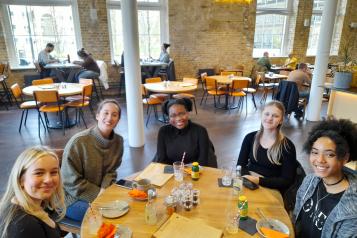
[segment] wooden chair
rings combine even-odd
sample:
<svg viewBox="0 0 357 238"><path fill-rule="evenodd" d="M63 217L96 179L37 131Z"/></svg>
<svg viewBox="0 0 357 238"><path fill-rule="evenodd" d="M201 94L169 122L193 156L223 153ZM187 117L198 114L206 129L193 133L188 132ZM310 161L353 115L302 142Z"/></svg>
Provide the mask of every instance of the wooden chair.
<svg viewBox="0 0 357 238"><path fill-rule="evenodd" d="M197 110L195 98L195 95L188 93L181 93L173 95L173 98L177 99L182 98L188 98L193 101L193 102L195 109L196 114L197 114ZM191 83L195 85L199 84L198 83L198 79L194 78L183 78L183 82Z"/></svg>
<svg viewBox="0 0 357 238"><path fill-rule="evenodd" d="M237 76L237 72L235 71L234 71L225 70L221 71L221 76L227 76L232 75Z"/></svg>
<svg viewBox="0 0 357 238"><path fill-rule="evenodd" d="M6 98L8 103L9 103L11 107L13 101L12 100L11 90L9 88L6 81L9 77L9 63L7 62L5 63L1 63L0 66L0 83L2 87L2 92L0 92L0 93L2 96L2 98ZM7 108L6 101L4 101L4 104L7 110Z"/></svg>
<svg viewBox="0 0 357 238"><path fill-rule="evenodd" d="M216 79L208 77L206 77L205 80L205 88L207 88L207 95L205 101L206 103L207 97L208 95L212 95L214 98L214 106L217 107L216 102L216 96L226 95L224 94L228 93L224 90L220 90L218 87Z"/></svg>
<svg viewBox="0 0 357 238"><path fill-rule="evenodd" d="M243 90L243 89L248 87L249 81L250 80L233 80L230 88L229 97L234 97L232 98L235 99L235 97L239 97L240 99L238 102L238 107L239 109L242 104L243 106L244 98L245 96L246 100L246 115L247 113L247 99L246 94ZM230 105L228 108L230 109ZM234 104L234 100L233 99L233 101Z"/></svg>
<svg viewBox="0 0 357 238"><path fill-rule="evenodd" d="M87 84L85 85L84 85L82 90L81 99L79 100L72 101L65 104L66 107L71 108L75 108L76 110L76 123L79 123L80 121L80 117L81 117L84 124L87 129L87 127L86 123L84 119L84 114L82 108L86 107L90 107L90 99L92 95L93 85L91 84ZM93 111L93 109L90 110Z"/></svg>
<svg viewBox="0 0 357 238"><path fill-rule="evenodd" d="M59 118L62 126L63 134L64 136L65 132L65 123L67 118L63 119L63 113L65 110L65 106L61 102L57 90L48 90L44 91L34 91L34 97L36 102L36 106L38 111L38 133L40 138L40 123L41 111L44 115L47 129L49 128L49 121L47 115L47 113L52 113L54 112L59 114Z"/></svg>
<svg viewBox="0 0 357 238"><path fill-rule="evenodd" d="M85 95L85 100L89 101L89 107L93 116L94 120L95 119L95 115L94 110L92 106L92 99L94 87L92 87L92 92L90 97L86 96ZM66 97L65 99L67 102L80 101L82 100L82 93L81 95L77 95ZM79 84L88 85L93 85L93 80L91 79L80 78L79 80Z"/></svg>
<svg viewBox="0 0 357 238"><path fill-rule="evenodd" d="M260 80L258 84L258 88L261 88L263 90L263 94L260 101L261 105L263 103L265 104L267 97L268 93L273 90L275 86L274 83L267 82L265 79L265 72L257 72L257 78L258 76Z"/></svg>
<svg viewBox="0 0 357 238"><path fill-rule="evenodd" d="M58 224L61 230L65 232L71 233L73 238L77 238L77 234L78 236L80 233L81 222L75 221L66 217L65 217L59 221L58 220ZM61 167L62 161L62 157L64 150L65 149L59 148L55 148L57 149L53 149L53 150L56 154L59 160L60 167Z"/></svg>
<svg viewBox="0 0 357 238"><path fill-rule="evenodd" d="M154 93L150 94L150 97L158 98L162 101L164 101L168 99L169 98L169 94L161 93ZM161 82L161 78L159 77L155 77L151 78L147 78L145 79L145 83L149 84L150 83L156 83Z"/></svg>
<svg viewBox="0 0 357 238"><path fill-rule="evenodd" d="M21 116L19 128L19 132L21 132L21 130L23 119L25 112L26 112L24 123L24 125L26 125L28 113L28 110L33 109L37 109L36 105L36 101L24 101L21 88L20 87L17 83L16 83L11 86L11 90L14 97L15 101L16 104L19 109L22 109L22 114ZM41 116L40 119L45 129L46 129L44 122L43 121Z"/></svg>
<svg viewBox="0 0 357 238"><path fill-rule="evenodd" d="M39 85L48 84L52 84L54 83L53 78L49 77L47 78L46 78L35 80L32 81L32 85Z"/></svg>
<svg viewBox="0 0 357 238"><path fill-rule="evenodd" d="M151 108L153 108L156 120L157 118L158 120L157 105L161 105L163 101L159 98L151 97L147 94L147 91L143 84L142 86L141 84L142 98L143 96L142 102L143 100L143 104L147 105L147 117L146 126L147 126L150 119L151 112Z"/></svg>
<svg viewBox="0 0 357 238"><path fill-rule="evenodd" d="M256 103L255 100L255 95L257 92L258 86L261 79L261 77L260 75L259 75L252 76L252 80L250 84L251 85L246 88L243 88L243 92L247 93L245 94L250 94L252 95L252 99L255 109L257 109Z"/></svg>

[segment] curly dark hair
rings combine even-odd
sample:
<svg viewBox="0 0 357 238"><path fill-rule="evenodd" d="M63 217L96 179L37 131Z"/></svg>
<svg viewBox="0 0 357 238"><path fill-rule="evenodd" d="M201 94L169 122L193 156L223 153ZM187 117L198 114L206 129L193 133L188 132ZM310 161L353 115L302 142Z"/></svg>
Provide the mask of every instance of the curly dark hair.
<svg viewBox="0 0 357 238"><path fill-rule="evenodd" d="M164 102L162 106L162 111L164 114L168 116L169 114L169 108L174 105L183 105L188 112L192 111L192 101L190 99L186 98L182 98L178 99L171 99Z"/></svg>
<svg viewBox="0 0 357 238"><path fill-rule="evenodd" d="M336 147L336 153L338 159L343 159L348 152L349 154L349 161L357 160L357 124L349 120L345 119L334 119L330 118L330 119L325 120L314 126L310 132L306 142L304 143L303 148L306 153L310 153L313 145L315 141L322 137L327 137L331 139L335 143Z"/></svg>

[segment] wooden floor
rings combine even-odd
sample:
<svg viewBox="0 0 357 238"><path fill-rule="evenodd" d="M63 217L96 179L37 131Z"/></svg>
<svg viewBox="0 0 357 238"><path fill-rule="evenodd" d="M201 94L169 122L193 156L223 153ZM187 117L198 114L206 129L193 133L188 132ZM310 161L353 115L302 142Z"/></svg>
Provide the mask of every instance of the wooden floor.
<svg viewBox="0 0 357 238"><path fill-rule="evenodd" d="M250 100L248 100L248 113L245 117L245 111L241 112L234 110L230 112L213 108L213 99L209 99L206 105L199 106L199 97L197 98L198 114L191 112L191 119L207 128L210 137L215 147L219 167L227 165L235 164L239 153L242 140L247 133L258 129L260 125L261 104L259 104L259 95L257 102L258 110L255 110ZM64 147L67 141L76 133L85 129L83 122L79 125L66 130L64 137L61 130L51 130L45 133L41 127L41 138L38 138L37 115L35 111L29 112L27 126L22 128L21 134L17 131L22 111L13 107L9 110L5 112L4 108L0 108L0 195L4 192L10 171L18 155L26 148L32 146L41 144L56 148ZM145 145L141 148L129 148L128 143L127 118L125 102L123 98L119 100L122 107L122 117L115 131L124 137L124 155L122 164L118 170L119 177L124 177L132 173L143 169L153 158L155 154L157 137L158 130L163 124L152 117L147 127L145 127ZM295 144L299 161L301 161L306 171L310 169L305 156L301 151L302 143L303 143L309 130L314 123L305 121L301 122L297 121L293 116L290 119L285 121L283 128L285 133ZM86 121L89 126L93 126L96 122L88 111L86 111ZM322 116L326 108L326 102L323 106ZM202 94L199 91L198 96Z"/></svg>

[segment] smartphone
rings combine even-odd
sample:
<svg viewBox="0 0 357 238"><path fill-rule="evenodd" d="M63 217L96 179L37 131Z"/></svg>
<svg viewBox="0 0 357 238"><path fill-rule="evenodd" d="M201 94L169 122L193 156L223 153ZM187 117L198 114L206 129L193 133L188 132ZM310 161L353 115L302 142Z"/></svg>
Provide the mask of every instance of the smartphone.
<svg viewBox="0 0 357 238"><path fill-rule="evenodd" d="M259 188L259 185L256 184L252 182L246 178L243 177L243 186L251 190L255 190L255 189Z"/></svg>
<svg viewBox="0 0 357 238"><path fill-rule="evenodd" d="M119 179L121 180L116 181L116 185L117 185L124 188L128 189L132 189L132 186L133 182L128 180L123 179Z"/></svg>

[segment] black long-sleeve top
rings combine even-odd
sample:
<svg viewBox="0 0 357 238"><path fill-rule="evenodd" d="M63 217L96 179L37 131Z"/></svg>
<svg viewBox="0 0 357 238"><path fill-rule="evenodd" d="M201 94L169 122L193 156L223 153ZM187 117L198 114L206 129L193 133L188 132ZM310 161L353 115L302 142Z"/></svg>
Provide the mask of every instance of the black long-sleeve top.
<svg viewBox="0 0 357 238"><path fill-rule="evenodd" d="M257 161L253 156L253 147L255 136L257 131L250 133L246 135L243 141L237 164L242 166L242 175L249 175L249 171L252 171L264 176L259 179L259 185L266 187L276 189L283 191L289 187L293 182L295 177L297 164L296 157L296 152L294 144L287 138L285 138L287 142L286 149L283 145L282 150L282 154L279 160L281 165L274 164L269 161L267 153L268 149L263 147L259 144L257 152Z"/></svg>
<svg viewBox="0 0 357 238"><path fill-rule="evenodd" d="M11 205L16 207L16 210L14 218L7 228L8 237L15 238L24 238L22 237L31 238L61 238L61 232L59 227L56 223L56 227L54 228L51 227L44 222L38 218L25 212L20 206L16 205Z"/></svg>
<svg viewBox="0 0 357 238"><path fill-rule="evenodd" d="M166 125L160 128L158 135L157 152L155 160L160 163L171 164L176 161L180 161L182 158L184 152L186 152L184 162L189 163L197 161L200 165L213 167L217 167L217 163L213 145L210 140L207 131L204 127L193 122L189 121L187 126L182 129L178 129L171 125Z"/></svg>

